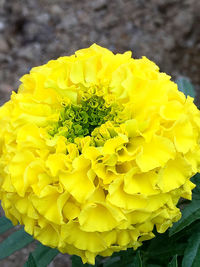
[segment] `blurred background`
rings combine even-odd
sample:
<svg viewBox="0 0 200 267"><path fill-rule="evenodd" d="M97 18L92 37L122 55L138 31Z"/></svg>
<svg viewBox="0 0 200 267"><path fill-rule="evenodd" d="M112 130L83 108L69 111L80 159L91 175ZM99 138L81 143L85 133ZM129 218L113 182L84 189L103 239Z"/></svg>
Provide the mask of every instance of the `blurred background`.
<svg viewBox="0 0 200 267"><path fill-rule="evenodd" d="M161 70L171 75L173 80L180 76L184 76L189 77L199 94L200 90L200 0L0 0L0 105L9 99L12 90L17 90L19 83L19 78L33 67L39 65L46 63L49 59L55 59L60 56L69 55L73 53L78 49L90 46L93 42L110 49L114 52L123 52L127 50L132 50L134 57L138 58L144 55L158 64ZM0 263L0 267L21 267L26 259L28 254L32 247L29 248L15 254L8 259ZM65 267L70 266L68 257L59 255L49 267Z"/></svg>

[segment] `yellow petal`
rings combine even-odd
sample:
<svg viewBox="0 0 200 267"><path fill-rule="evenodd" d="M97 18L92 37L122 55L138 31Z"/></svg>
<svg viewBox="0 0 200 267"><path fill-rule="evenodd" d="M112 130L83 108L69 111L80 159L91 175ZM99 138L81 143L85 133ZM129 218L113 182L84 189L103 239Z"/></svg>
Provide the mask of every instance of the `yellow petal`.
<svg viewBox="0 0 200 267"><path fill-rule="evenodd" d="M61 235L64 240L66 239L69 244L73 244L76 248L78 248L82 250L87 250L91 252L98 252L102 251L106 249L106 244L100 236L100 234L96 232L87 232L83 231L78 227L78 223L73 222L69 222L61 227ZM84 241L88 240L87 241L87 242Z"/></svg>
<svg viewBox="0 0 200 267"><path fill-rule="evenodd" d="M175 155L175 150L172 142L166 138L164 138L160 136L154 136L154 137L151 142L143 144L143 151L137 156L136 161L140 169L144 172L146 172L153 169L157 167L164 166L169 159L173 159Z"/></svg>
<svg viewBox="0 0 200 267"><path fill-rule="evenodd" d="M66 155L62 153L60 153L50 154L46 162L46 165L50 170L53 176L57 176L61 169L63 171L68 170L70 163L71 163Z"/></svg>
<svg viewBox="0 0 200 267"><path fill-rule="evenodd" d="M144 209L147 205L147 200L138 195L136 196L135 194L134 196L126 193L123 189L123 184L121 179L117 179L116 181L112 183L109 187L109 194L108 194L106 199L114 205L122 208L136 210L140 210Z"/></svg>
<svg viewBox="0 0 200 267"><path fill-rule="evenodd" d="M90 161L83 158L85 157L81 156L80 157L75 159L74 164L75 169L73 172L69 173L61 173L60 176L60 181L63 185L66 190L78 201L80 202L84 202L87 198L89 198L94 191L95 187L92 180L89 178L88 174L90 163Z"/></svg>
<svg viewBox="0 0 200 267"><path fill-rule="evenodd" d="M71 81L75 84L82 83L84 83L84 78L83 67L80 61L75 61L72 65L71 71L70 73L70 77Z"/></svg>
<svg viewBox="0 0 200 267"><path fill-rule="evenodd" d="M64 223L63 220L62 210L64 205L67 200L69 196L68 193L64 193L61 195L57 194L51 195L41 198L35 197L37 196L32 196L32 202L34 206L39 213L43 215L46 219L52 222L57 224L61 224Z"/></svg>
<svg viewBox="0 0 200 267"><path fill-rule="evenodd" d="M109 231L111 230L118 225L122 221L126 219L124 215L117 209L107 204L101 203L92 203L84 207L79 216L80 227L83 231L92 232L98 231L99 232ZM106 216L106 221L105 219Z"/></svg>
<svg viewBox="0 0 200 267"><path fill-rule="evenodd" d="M194 132L193 127L191 123L186 116L182 116L182 118L178 121L173 129L172 135L174 136L174 141L176 148L178 151L179 152L186 153L191 149L193 149L196 145L196 139L194 135Z"/></svg>
<svg viewBox="0 0 200 267"><path fill-rule="evenodd" d="M103 148L103 153L108 154L116 153L114 152L117 150L115 149L128 141L128 138L126 136L122 135L120 136L118 136L113 138L106 141Z"/></svg>
<svg viewBox="0 0 200 267"><path fill-rule="evenodd" d="M38 228L40 227L35 226L34 229L34 237L40 241L43 245L47 245L51 247L56 248L58 245L59 240L59 236L56 230L50 225L49 225L42 229Z"/></svg>
<svg viewBox="0 0 200 267"><path fill-rule="evenodd" d="M162 117L167 120L177 120L179 118L183 111L183 106L179 101L175 100L174 100L172 101L171 101L167 103L163 106L161 106L161 112L160 112Z"/></svg>
<svg viewBox="0 0 200 267"><path fill-rule="evenodd" d="M134 173L134 170L132 170L126 174L124 178L124 191L129 194L138 194L151 195L158 194L160 191L154 188L157 181L158 178L156 173L152 171L145 173L138 173L140 174Z"/></svg>
<svg viewBox="0 0 200 267"><path fill-rule="evenodd" d="M187 162L183 159L181 157L178 157L174 160L170 160L163 169L161 169L158 175L159 177L158 183L157 183L163 192L167 192L176 188L178 188L184 184L186 180L187 177L191 175L191 169Z"/></svg>
<svg viewBox="0 0 200 267"><path fill-rule="evenodd" d="M64 205L63 210L63 216L69 220L72 220L78 217L80 213L80 208L71 201L66 201L68 202Z"/></svg>

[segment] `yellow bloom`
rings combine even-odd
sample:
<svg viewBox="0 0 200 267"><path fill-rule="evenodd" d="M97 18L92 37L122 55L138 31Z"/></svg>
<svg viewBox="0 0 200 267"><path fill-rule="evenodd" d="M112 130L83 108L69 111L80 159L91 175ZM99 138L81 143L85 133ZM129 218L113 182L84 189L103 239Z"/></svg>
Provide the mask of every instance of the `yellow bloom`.
<svg viewBox="0 0 200 267"><path fill-rule="evenodd" d="M25 230L45 245L58 248L61 252L80 255L84 262L94 263L96 255L109 256L114 252L132 247L136 249L143 241L154 237L152 231L155 225L159 233L163 232L180 218L181 214L176 206L180 197L191 198L191 191L194 187L189 178L200 170L200 113L190 96L186 98L177 88L168 75L161 73L156 65L145 57L141 59L133 59L130 52L115 55L108 50L94 44L90 48L77 51L74 55L53 60L42 66L33 68L30 73L21 78L21 84L17 94L13 92L11 100L0 108L0 196L5 213L15 224L19 223L25 226Z"/></svg>

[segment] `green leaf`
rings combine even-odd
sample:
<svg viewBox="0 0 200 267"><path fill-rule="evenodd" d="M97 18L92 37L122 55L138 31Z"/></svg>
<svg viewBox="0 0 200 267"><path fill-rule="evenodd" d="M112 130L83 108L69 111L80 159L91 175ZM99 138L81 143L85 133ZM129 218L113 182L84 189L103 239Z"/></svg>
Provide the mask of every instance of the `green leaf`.
<svg viewBox="0 0 200 267"><path fill-rule="evenodd" d="M200 175L198 172L196 175L191 178L191 181L196 184L196 186L193 190L192 194L192 198L193 200L197 200L199 199L200 201Z"/></svg>
<svg viewBox="0 0 200 267"><path fill-rule="evenodd" d="M168 267L178 267L177 256L178 255L175 255L172 260L168 265Z"/></svg>
<svg viewBox="0 0 200 267"><path fill-rule="evenodd" d="M121 266L120 261L120 257L116 257L118 256L114 257L109 257L103 265L103 267L116 267ZM75 265L73 266L75 267Z"/></svg>
<svg viewBox="0 0 200 267"><path fill-rule="evenodd" d="M140 252L139 250L138 250L134 258L133 263L129 266L132 267L142 267L143 266L141 257Z"/></svg>
<svg viewBox="0 0 200 267"><path fill-rule="evenodd" d="M1 234L5 232L11 228L13 227L13 225L9 219L8 219L4 216L2 217L0 217L0 234Z"/></svg>
<svg viewBox="0 0 200 267"><path fill-rule="evenodd" d="M185 94L185 96L189 95L190 96L194 98L195 98L196 94L193 86L189 79L185 77L181 77L177 79L176 82L178 86L178 89Z"/></svg>
<svg viewBox="0 0 200 267"><path fill-rule="evenodd" d="M85 263L87 264L83 264L81 258L78 256L74 255L71 257L72 261L72 267L84 267L82 266L89 267L93 267L95 266Z"/></svg>
<svg viewBox="0 0 200 267"><path fill-rule="evenodd" d="M132 249L132 251L128 251L116 253L114 257L110 257L103 263L103 267L143 267L142 262L140 254L140 253L139 249L136 254ZM75 264L74 267L76 266Z"/></svg>
<svg viewBox="0 0 200 267"><path fill-rule="evenodd" d="M169 236L171 236L178 232L182 230L189 225L195 221L195 220L200 219L200 199L198 200L194 200L187 206L183 209L182 213L182 217L179 221L175 223L171 229L169 231Z"/></svg>
<svg viewBox="0 0 200 267"><path fill-rule="evenodd" d="M163 266L156 264L147 264L147 267L163 267Z"/></svg>
<svg viewBox="0 0 200 267"><path fill-rule="evenodd" d="M185 228L181 231L180 231L172 236L172 237L169 238L174 240L172 241L174 242L178 242L176 241L180 242L178 241L183 240L185 241L188 240L191 235L195 232L198 232L200 228L200 220L197 220Z"/></svg>
<svg viewBox="0 0 200 267"><path fill-rule="evenodd" d="M40 243L39 244L35 250L31 253L33 257L37 267L46 267L54 258L59 252L57 249L53 249L49 247L45 246ZM24 266L24 267L28 267L28 262L26 262Z"/></svg>
<svg viewBox="0 0 200 267"><path fill-rule="evenodd" d="M38 266L37 265L32 255L32 253L30 253L29 256L27 263L26 261L26 266L29 267L40 267Z"/></svg>
<svg viewBox="0 0 200 267"><path fill-rule="evenodd" d="M157 250L158 251L153 251L151 255L149 255L149 258L154 258L154 259L158 257L162 257L164 261L164 258L167 258L173 256L174 254L183 255L184 253L184 252L186 245L185 243L179 243L181 244L177 244L173 246L171 243L170 246L164 246L164 247Z"/></svg>
<svg viewBox="0 0 200 267"><path fill-rule="evenodd" d="M194 233L189 239L188 242L188 246L186 247L182 263L182 267L199 267L200 265L200 232L196 232L198 233Z"/></svg>
<svg viewBox="0 0 200 267"><path fill-rule="evenodd" d="M71 257L72 263L72 267L76 267L83 266L83 264L81 258L78 256L74 255L72 256Z"/></svg>
<svg viewBox="0 0 200 267"><path fill-rule="evenodd" d="M12 254L16 251L21 249L33 241L33 238L22 229L20 229L12 234L0 244L0 260L5 258Z"/></svg>
<svg viewBox="0 0 200 267"><path fill-rule="evenodd" d="M160 235L158 234L157 233L155 238L151 240L149 247L144 251L144 256L147 260L147 262L151 263L151 259L156 260L156 263L160 264L161 262L166 263L167 259L169 261L171 257L177 254L178 255L183 255L184 253L185 248L187 244L183 242L176 242L176 240L173 236L173 238L169 238L167 233Z"/></svg>

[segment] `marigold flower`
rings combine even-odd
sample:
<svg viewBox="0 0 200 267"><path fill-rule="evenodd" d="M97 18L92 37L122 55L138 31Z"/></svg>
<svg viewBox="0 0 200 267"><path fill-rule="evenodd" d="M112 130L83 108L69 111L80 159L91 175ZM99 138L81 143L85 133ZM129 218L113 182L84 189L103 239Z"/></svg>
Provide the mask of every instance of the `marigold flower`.
<svg viewBox="0 0 200 267"><path fill-rule="evenodd" d="M124 250L131 247L135 249L141 245L142 241L150 239L155 235L151 232L155 225L159 233L163 232L181 217L180 211L176 206L180 196L191 200L191 190L195 187L189 178L200 170L200 112L193 103L193 99L178 91L177 85L170 80L170 76L159 72L159 68L145 57L138 59L131 58L131 52L115 55L110 51L94 44L90 48L77 51L74 55L53 60L42 66L33 68L30 73L22 77L18 93L13 92L10 100L0 108L0 173L0 197L5 214L15 224L19 223L25 226L25 230L45 245L58 248L62 252L81 256L83 262L94 264L96 255L108 256L117 251Z"/></svg>

